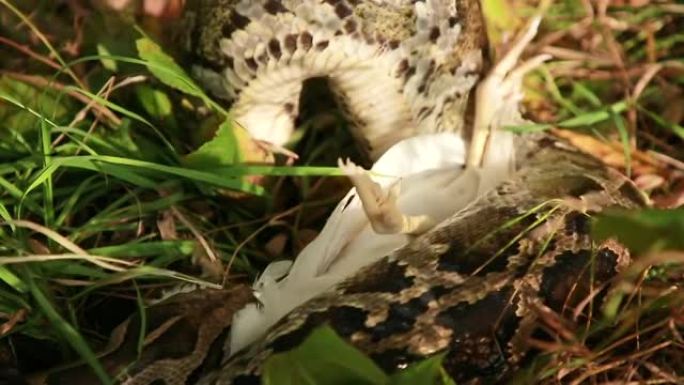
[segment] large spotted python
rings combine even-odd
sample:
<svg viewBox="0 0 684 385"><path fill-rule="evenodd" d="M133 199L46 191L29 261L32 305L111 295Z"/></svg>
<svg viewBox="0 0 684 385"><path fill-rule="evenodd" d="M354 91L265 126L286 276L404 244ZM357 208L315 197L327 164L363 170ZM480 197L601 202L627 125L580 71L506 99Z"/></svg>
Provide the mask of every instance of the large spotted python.
<svg viewBox="0 0 684 385"><path fill-rule="evenodd" d="M259 384L262 365L269 356L298 346L314 327L326 324L390 372L430 356L445 353L444 368L458 382L495 382L506 378L530 352L528 337L538 334L541 313L569 314L593 289L600 289L599 299L610 289L608 284L630 261L629 252L614 240L595 242L588 232L589 215L609 206L640 207L646 202L629 180L587 155L551 137L540 135L516 139L516 172L494 190L397 251L362 270L324 294L300 306L271 328L263 339L228 359L223 347L230 328L230 314L252 299L246 286L222 292L198 291L178 300L196 305L152 307L146 349L138 363L130 366L123 382L128 385L204 385ZM215 95L233 103L234 117L255 137L279 146L287 142L297 110L303 79L325 75L354 126L356 136L373 158L404 137L427 132L464 129L468 96L481 71L484 36L478 2L468 0L200 0L189 12L190 47L199 60L194 72ZM137 334L123 326L120 340L102 360L114 374L124 367L115 357L123 350L131 350ZM40 383L76 384L85 372L83 368L55 373Z"/></svg>

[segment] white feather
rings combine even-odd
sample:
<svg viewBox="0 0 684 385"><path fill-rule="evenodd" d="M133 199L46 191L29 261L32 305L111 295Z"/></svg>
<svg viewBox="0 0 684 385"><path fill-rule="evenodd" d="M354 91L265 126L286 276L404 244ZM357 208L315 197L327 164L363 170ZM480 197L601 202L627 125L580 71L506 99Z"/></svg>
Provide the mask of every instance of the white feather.
<svg viewBox="0 0 684 385"><path fill-rule="evenodd" d="M362 267L379 259L407 243L410 238L405 234L379 235L373 231L353 188L336 207L319 235L301 252L292 265L287 276L281 279L286 262L276 262L266 270L254 285L256 295L261 305L252 304L236 313L232 327L230 352L235 353L260 337L272 325L297 306L326 290ZM413 137L400 142L388 150L371 168L371 178L385 189L398 183L400 187L397 203L402 213L413 215L428 214L437 221L441 221L471 201L476 193L480 175L476 172L461 172L465 156L465 146L460 136L453 133L439 133Z"/></svg>

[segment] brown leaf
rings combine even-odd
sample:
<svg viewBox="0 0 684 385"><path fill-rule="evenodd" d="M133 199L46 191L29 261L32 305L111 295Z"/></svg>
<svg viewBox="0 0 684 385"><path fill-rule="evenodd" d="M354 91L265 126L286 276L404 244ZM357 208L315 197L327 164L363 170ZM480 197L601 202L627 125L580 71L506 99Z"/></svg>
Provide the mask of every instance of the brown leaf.
<svg viewBox="0 0 684 385"><path fill-rule="evenodd" d="M582 151L592 155L602 161L608 166L624 170L627 168L626 160L622 144L617 141L605 142L599 140L592 136L583 134L568 130L554 129L553 134L566 140ZM666 165L662 162L654 158L647 153L639 150L632 149L630 153L631 157L631 169L634 176L650 174L663 176L667 179L668 173Z"/></svg>
<svg viewBox="0 0 684 385"><path fill-rule="evenodd" d="M117 11L121 11L127 7L131 2L131 0L106 0L106 5L113 9Z"/></svg>
<svg viewBox="0 0 684 385"><path fill-rule="evenodd" d="M153 17L165 19L177 19L181 17L185 0L145 0L143 8L145 14Z"/></svg>
<svg viewBox="0 0 684 385"><path fill-rule="evenodd" d="M666 181L662 176L654 174L644 174L633 179L638 188L645 191L650 191L663 186Z"/></svg>
<svg viewBox="0 0 684 385"><path fill-rule="evenodd" d="M42 242L34 238L29 238L28 241L28 245L31 251L35 254L51 254L51 252L49 248Z"/></svg>
<svg viewBox="0 0 684 385"><path fill-rule="evenodd" d="M193 263L201 268L202 272L202 276L213 282L219 282L222 280L224 272L224 268L223 264L220 259L217 258L212 260L207 254L205 249L202 247L195 247L195 250L193 254Z"/></svg>
<svg viewBox="0 0 684 385"><path fill-rule="evenodd" d="M653 198L654 206L659 208L670 209L676 208L684 205L684 180L680 180L679 182L674 185L671 192L667 194L660 195Z"/></svg>

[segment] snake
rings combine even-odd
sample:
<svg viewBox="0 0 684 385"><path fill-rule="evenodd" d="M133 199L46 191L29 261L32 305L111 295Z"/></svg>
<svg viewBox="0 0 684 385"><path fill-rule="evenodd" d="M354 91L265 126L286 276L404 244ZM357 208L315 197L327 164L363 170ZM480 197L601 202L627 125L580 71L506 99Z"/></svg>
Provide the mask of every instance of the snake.
<svg viewBox="0 0 684 385"><path fill-rule="evenodd" d="M99 358L114 376L124 370L122 385L233 385L260 384L263 366L269 358L299 346L314 329L325 324L334 330L338 335L371 358L383 370L392 373L430 357L443 354L443 368L458 384L503 383L536 353L529 339L554 339L546 333L544 319L592 320L592 308L600 308L615 286L616 279L633 262L629 249L614 239L594 239L590 230L591 215L610 208L643 208L648 202L639 189L624 175L551 135L516 138L518 171L484 196L400 249L361 270L323 294L299 306L270 329L262 339L234 356L228 349L232 315L245 304L255 301L248 286L239 285L221 290L205 289L179 294L147 310L147 333L142 354L136 358L141 320L132 317L117 328L108 351ZM97 383L97 377L84 366L55 371L29 382L38 385L75 385ZM592 297L592 306L586 306L586 297Z"/></svg>
<svg viewBox="0 0 684 385"><path fill-rule="evenodd" d="M190 301L204 304L201 311L189 306L190 312L169 315L167 310L149 309L171 318L173 327L161 317L150 333L155 337L122 382L128 385L235 385L260 384L264 363L274 355L298 347L315 328L325 324L390 374L426 358L443 355L443 369L458 383L493 383L504 381L534 353L528 339L543 335L542 314L570 315L591 292L598 305L611 292L610 282L632 262L629 250L614 239L593 239L590 229L591 215L611 207L636 208L646 206L646 199L630 180L591 156L546 133L516 138L516 172L494 189L402 248L363 268L328 291L299 306L273 326L262 339L237 354L223 348L230 331L230 313L252 300L246 287L232 290L227 297L200 291L190 296ZM231 105L232 117L255 138L280 146L287 143L293 131L303 84L309 78L326 77L360 147L373 159L404 138L425 133L451 131L467 135L470 94L484 67L485 34L480 6L477 0L199 0L192 2L186 16L186 48L192 56L192 73L213 95ZM183 340L184 349L171 349L168 341ZM48 384L75 383L56 375Z"/></svg>

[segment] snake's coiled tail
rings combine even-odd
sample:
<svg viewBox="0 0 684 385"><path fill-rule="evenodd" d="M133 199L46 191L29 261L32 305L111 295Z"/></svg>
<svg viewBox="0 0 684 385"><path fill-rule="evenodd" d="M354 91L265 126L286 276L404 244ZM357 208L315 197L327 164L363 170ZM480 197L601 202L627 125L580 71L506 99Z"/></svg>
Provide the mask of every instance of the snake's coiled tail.
<svg viewBox="0 0 684 385"><path fill-rule="evenodd" d="M353 125L356 138L374 160L393 144L404 138L424 133L462 130L468 95L480 75L485 38L478 2L474 0L377 1L371 0L197 0L189 4L195 8L188 15L191 51L203 60L194 69L195 76L215 95L232 103L233 118L248 130L253 137L280 146L288 141L293 131L303 82L312 77L327 77L340 105Z"/></svg>

